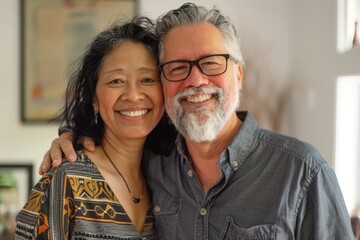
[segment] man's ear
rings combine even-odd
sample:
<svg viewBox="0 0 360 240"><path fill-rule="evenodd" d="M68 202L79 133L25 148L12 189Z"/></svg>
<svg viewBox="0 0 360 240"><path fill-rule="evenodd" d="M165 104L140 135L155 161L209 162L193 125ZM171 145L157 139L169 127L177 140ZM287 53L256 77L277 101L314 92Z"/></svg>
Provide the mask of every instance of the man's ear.
<svg viewBox="0 0 360 240"><path fill-rule="evenodd" d="M240 90L242 90L243 76L243 69L241 65L242 64L237 63L236 66L237 70L236 68L236 76L238 80L239 91Z"/></svg>

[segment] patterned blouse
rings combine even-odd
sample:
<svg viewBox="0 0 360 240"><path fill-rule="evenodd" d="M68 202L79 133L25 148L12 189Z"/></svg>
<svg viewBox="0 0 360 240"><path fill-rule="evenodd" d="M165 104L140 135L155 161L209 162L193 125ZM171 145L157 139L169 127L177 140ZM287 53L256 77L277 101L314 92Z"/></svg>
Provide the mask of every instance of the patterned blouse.
<svg viewBox="0 0 360 240"><path fill-rule="evenodd" d="M78 153L78 160L74 163L64 162L59 168L53 169L46 173L34 187L27 202L16 218L16 239L84 239L88 240L111 239L127 240L148 239L154 239L153 217L149 206L145 222L144 229L142 234L137 231L129 217L111 189L92 161L80 150Z"/></svg>

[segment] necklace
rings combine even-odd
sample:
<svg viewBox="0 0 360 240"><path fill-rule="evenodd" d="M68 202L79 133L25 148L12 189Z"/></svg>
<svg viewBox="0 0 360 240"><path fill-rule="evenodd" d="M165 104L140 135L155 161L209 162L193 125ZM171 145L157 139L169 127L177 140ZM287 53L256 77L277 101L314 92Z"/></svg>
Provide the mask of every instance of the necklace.
<svg viewBox="0 0 360 240"><path fill-rule="evenodd" d="M137 204L138 203L142 200L143 196L143 189L144 185L143 187L144 182L142 180L141 194L138 198L134 196L129 187L127 182L124 177L115 165L103 147L102 146L103 152L104 152L106 156L109 160L112 165L121 177L123 180L127 188L131 198L132 198L132 201Z"/></svg>

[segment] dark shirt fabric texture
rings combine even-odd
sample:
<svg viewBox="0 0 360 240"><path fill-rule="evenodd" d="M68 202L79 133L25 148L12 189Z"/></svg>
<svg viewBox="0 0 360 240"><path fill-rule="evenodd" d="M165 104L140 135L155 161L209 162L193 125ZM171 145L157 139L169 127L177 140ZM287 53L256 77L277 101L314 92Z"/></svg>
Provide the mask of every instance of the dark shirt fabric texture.
<svg viewBox="0 0 360 240"><path fill-rule="evenodd" d="M63 162L59 168L53 168L41 178L32 190L29 199L16 217L16 240L25 239L75 239L98 240L102 239L135 240L155 239L154 233L152 209L150 204L148 209L144 225L144 230L142 234L138 232L123 207L94 163L84 154L82 150L77 151L78 157L76 163Z"/></svg>
<svg viewBox="0 0 360 240"><path fill-rule="evenodd" d="M231 143L222 153L218 163L221 174L221 178L205 195L188 158L184 139L179 135L176 141L176 147L169 156L156 155L145 151L143 166L152 196L153 210L157 239L199 240L230 239L272 239L289 240L293 239L316 240L343 240L354 239L349 217L337 179L333 170L316 149L311 145L293 138L269 131L260 128L250 113L246 112L239 112L238 117L243 121L243 125Z"/></svg>

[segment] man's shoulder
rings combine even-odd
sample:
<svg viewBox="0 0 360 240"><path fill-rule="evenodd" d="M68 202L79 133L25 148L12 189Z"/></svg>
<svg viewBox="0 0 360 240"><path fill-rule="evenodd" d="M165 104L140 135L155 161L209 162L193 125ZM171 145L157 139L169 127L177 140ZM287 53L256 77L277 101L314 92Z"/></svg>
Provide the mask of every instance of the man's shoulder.
<svg viewBox="0 0 360 240"><path fill-rule="evenodd" d="M305 162L305 163L313 165L323 164L327 162L325 160L319 151L311 144L305 141L300 140L297 138L271 131L262 129L259 135L259 143L264 144L267 148L271 148L275 150L280 151L285 155L287 155Z"/></svg>

